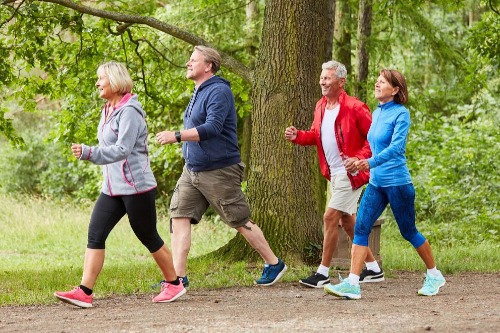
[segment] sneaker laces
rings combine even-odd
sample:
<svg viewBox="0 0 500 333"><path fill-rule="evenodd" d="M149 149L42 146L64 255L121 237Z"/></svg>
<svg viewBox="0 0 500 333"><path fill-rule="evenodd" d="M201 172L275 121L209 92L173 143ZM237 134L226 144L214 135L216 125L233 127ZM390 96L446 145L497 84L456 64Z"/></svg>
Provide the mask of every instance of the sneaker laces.
<svg viewBox="0 0 500 333"><path fill-rule="evenodd" d="M262 278L264 278L264 279L268 277L270 271L270 267L272 266L268 265L270 266L264 266L264 268L262 274Z"/></svg>
<svg viewBox="0 0 500 333"><path fill-rule="evenodd" d="M425 287L429 287L433 288L434 287L433 282L432 280L435 278L431 277L433 276L427 275L424 281L424 289Z"/></svg>

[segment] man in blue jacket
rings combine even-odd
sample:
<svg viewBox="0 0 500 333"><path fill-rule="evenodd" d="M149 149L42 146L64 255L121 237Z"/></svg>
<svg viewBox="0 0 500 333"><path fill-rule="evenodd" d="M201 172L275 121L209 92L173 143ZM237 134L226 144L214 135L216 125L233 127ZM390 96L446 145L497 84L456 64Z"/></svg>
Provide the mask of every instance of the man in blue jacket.
<svg viewBox="0 0 500 333"><path fill-rule="evenodd" d="M255 282L259 285L269 286L278 281L288 268L272 251L260 228L250 218L250 208L241 190L244 171L244 165L241 161L236 131L237 127L237 117L234 99L229 82L214 74L220 69L221 57L216 50L203 46L196 46L187 64L187 78L193 80L195 84L194 92L184 114L184 129L180 131L164 131L157 134L156 138L160 144L183 142L182 150L185 163L182 174L176 185L171 201L170 208L172 238L171 242L174 264L177 274L183 278L183 282L187 287L186 265L191 243L191 224L197 224L208 207L212 206L226 224L236 229L262 257L265 263L261 278Z"/></svg>

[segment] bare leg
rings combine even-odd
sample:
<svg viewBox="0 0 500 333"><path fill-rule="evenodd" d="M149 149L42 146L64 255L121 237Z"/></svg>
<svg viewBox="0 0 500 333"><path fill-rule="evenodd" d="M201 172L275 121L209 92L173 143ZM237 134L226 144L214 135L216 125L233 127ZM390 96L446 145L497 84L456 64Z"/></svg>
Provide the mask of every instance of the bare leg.
<svg viewBox="0 0 500 333"><path fill-rule="evenodd" d="M369 249L368 247L354 244L352 245L351 258L351 264L350 273L360 276L364 263L364 260L367 256Z"/></svg>
<svg viewBox="0 0 500 333"><path fill-rule="evenodd" d="M87 248L85 254L84 268L82 277L81 284L82 285L90 289L93 289L98 276L102 269L104 261L105 255L105 249L91 249Z"/></svg>
<svg viewBox="0 0 500 333"><path fill-rule="evenodd" d="M341 218L342 227L352 241L354 237L354 228L355 224L356 214L352 214L354 215L343 215ZM366 257L364 261L367 262L372 262L376 261L376 260L370 248L369 247L367 253Z"/></svg>
<svg viewBox="0 0 500 333"><path fill-rule="evenodd" d="M163 245L160 249L152 254L153 257L161 270L166 281L173 281L177 279L177 275L173 263L172 255L166 245Z"/></svg>
<svg viewBox="0 0 500 333"><path fill-rule="evenodd" d="M191 227L190 218L172 218L172 226L173 232L171 235L171 243L173 259L173 265L177 274L182 277L186 275L186 268L188 255L190 250L191 242Z"/></svg>
<svg viewBox="0 0 500 333"><path fill-rule="evenodd" d="M265 262L271 265L274 265L278 263L278 259L270 247L268 243L263 234L262 230L255 224L250 221L248 221L244 227L235 228L261 256Z"/></svg>
<svg viewBox="0 0 500 333"><path fill-rule="evenodd" d="M427 268L427 269L431 269L435 267L435 263L430 245L428 241L426 240L421 246L416 249L417 252L424 262Z"/></svg>
<svg viewBox="0 0 500 333"><path fill-rule="evenodd" d="M323 244L322 259L321 263L323 266L330 267L334 252L337 246L338 240L338 225L343 213L340 211L328 207L324 214L324 237Z"/></svg>

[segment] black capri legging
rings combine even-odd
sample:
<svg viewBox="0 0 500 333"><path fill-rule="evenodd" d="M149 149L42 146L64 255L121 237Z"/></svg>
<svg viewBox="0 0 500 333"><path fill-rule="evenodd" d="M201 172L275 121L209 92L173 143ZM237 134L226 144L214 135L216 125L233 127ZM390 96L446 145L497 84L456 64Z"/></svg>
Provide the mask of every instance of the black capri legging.
<svg viewBox="0 0 500 333"><path fill-rule="evenodd" d="M155 203L156 189L140 194L135 195L111 196L101 193L95 205L92 213L88 231L88 241L87 248L92 249L105 249L105 243L107 238L111 231L124 215L128 214L129 222L136 236L147 248L152 253L156 252L162 247L164 243L162 239L158 234L156 226L157 220Z"/></svg>

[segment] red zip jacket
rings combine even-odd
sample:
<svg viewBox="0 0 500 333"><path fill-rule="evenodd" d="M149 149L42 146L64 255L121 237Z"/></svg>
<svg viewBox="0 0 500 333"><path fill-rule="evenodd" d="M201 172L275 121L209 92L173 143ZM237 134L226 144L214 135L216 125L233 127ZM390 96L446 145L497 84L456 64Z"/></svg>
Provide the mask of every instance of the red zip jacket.
<svg viewBox="0 0 500 333"><path fill-rule="evenodd" d="M349 157L357 157L360 159L366 159L372 156L369 144L367 140L367 134L371 124L371 114L367 105L356 98L348 95L344 90L339 97L340 110L335 122L335 133L339 151ZM300 145L316 145L318 153L319 162L322 175L330 181L330 171L322 145L321 136L321 126L327 102L327 98L323 96L317 103L315 109L313 122L310 130L298 130L296 139L293 142ZM353 189L356 189L369 182L369 171L361 171L355 176L347 173Z"/></svg>

